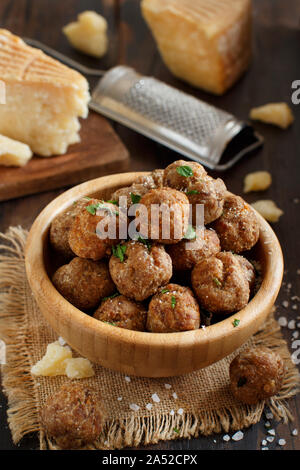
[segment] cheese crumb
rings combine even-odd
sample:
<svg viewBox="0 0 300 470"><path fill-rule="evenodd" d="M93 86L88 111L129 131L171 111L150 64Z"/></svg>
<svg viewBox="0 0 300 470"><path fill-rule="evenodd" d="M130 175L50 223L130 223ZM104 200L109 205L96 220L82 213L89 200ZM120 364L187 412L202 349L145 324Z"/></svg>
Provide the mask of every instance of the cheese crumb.
<svg viewBox="0 0 300 470"><path fill-rule="evenodd" d="M31 374L39 376L51 376L64 375L65 373L66 365L65 360L72 358L72 353L71 349L67 346L61 346L58 341L47 345L46 353L41 360L36 363L31 369Z"/></svg>
<svg viewBox="0 0 300 470"><path fill-rule="evenodd" d="M278 222L279 218L283 215L284 212L279 208L276 205L273 200L259 200L252 204L252 207L264 217L267 221L272 222Z"/></svg>
<svg viewBox="0 0 300 470"><path fill-rule="evenodd" d="M0 135L0 166L10 166L21 167L25 166L32 157L32 152L29 146L25 144L7 137Z"/></svg>
<svg viewBox="0 0 300 470"><path fill-rule="evenodd" d="M283 103L270 103L250 110L250 118L254 120L258 120L267 123L279 126L283 129L285 129L291 125L294 120L293 114L290 108L286 103L282 102Z"/></svg>
<svg viewBox="0 0 300 470"><path fill-rule="evenodd" d="M73 47L86 54L99 58L103 56L107 51L108 44L107 33L107 22L104 17L93 11L85 11L78 15L77 21L70 23L63 28L63 32L66 36Z"/></svg>
<svg viewBox="0 0 300 470"><path fill-rule="evenodd" d="M88 359L84 358L72 358L66 360L66 365L65 372L68 378L73 379L77 379L91 377L95 375L94 372L91 362Z"/></svg>
<svg viewBox="0 0 300 470"><path fill-rule="evenodd" d="M244 193L247 193L253 191L263 191L270 187L272 180L271 174L267 171L256 171L258 172L248 173L244 179Z"/></svg>
<svg viewBox="0 0 300 470"><path fill-rule="evenodd" d="M82 358L72 358L72 350L67 346L62 346L57 340L56 342L48 344L46 352L42 359L35 364L31 369L31 374L38 376L50 376L65 375L72 379L76 379L94 376L92 364L88 359Z"/></svg>

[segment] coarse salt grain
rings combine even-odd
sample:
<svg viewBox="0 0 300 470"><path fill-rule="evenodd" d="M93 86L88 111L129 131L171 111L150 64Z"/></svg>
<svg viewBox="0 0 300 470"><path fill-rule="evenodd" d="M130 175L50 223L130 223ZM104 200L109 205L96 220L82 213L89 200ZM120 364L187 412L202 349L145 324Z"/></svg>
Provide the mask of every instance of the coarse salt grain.
<svg viewBox="0 0 300 470"><path fill-rule="evenodd" d="M232 437L233 440L236 441L242 440L244 436L244 433L241 431L237 431Z"/></svg>
<svg viewBox="0 0 300 470"><path fill-rule="evenodd" d="M289 304L290 303L286 300L282 302L282 305L284 308L288 308Z"/></svg>
<svg viewBox="0 0 300 470"><path fill-rule="evenodd" d="M164 384L166 389L171 389L172 386L171 385L166 383L167 384Z"/></svg>
<svg viewBox="0 0 300 470"><path fill-rule="evenodd" d="M269 450L268 447L264 447L260 450Z"/></svg>
<svg viewBox="0 0 300 470"><path fill-rule="evenodd" d="M153 406L152 403L148 403L146 406L147 411L148 410L151 410Z"/></svg>
<svg viewBox="0 0 300 470"><path fill-rule="evenodd" d="M151 397L154 402L158 403L160 402L160 398L159 397L155 392Z"/></svg>
<svg viewBox="0 0 300 470"><path fill-rule="evenodd" d="M287 326L287 318L285 317L279 317L278 321L279 325L283 327Z"/></svg>
<svg viewBox="0 0 300 470"><path fill-rule="evenodd" d="M294 338L298 338L299 336L299 331L296 331L292 333L292 335Z"/></svg>
<svg viewBox="0 0 300 470"><path fill-rule="evenodd" d="M274 417L272 412L266 412L265 414L267 419L273 419L273 417Z"/></svg>
<svg viewBox="0 0 300 470"><path fill-rule="evenodd" d="M118 401L122 401L123 397L118 397L117 399Z"/></svg>
<svg viewBox="0 0 300 470"><path fill-rule="evenodd" d="M125 376L125 381L129 383L130 381L131 383L131 378L127 376Z"/></svg>
<svg viewBox="0 0 300 470"><path fill-rule="evenodd" d="M177 412L179 415L183 415L184 410L181 408L179 408Z"/></svg>
<svg viewBox="0 0 300 470"><path fill-rule="evenodd" d="M296 325L295 320L290 320L288 324L288 328L291 329L295 329L296 327Z"/></svg>
<svg viewBox="0 0 300 470"><path fill-rule="evenodd" d="M65 338L60 337L59 336L58 341L61 346L64 346L66 343L67 342L63 339Z"/></svg>
<svg viewBox="0 0 300 470"><path fill-rule="evenodd" d="M266 426L264 427L270 427L271 425L269 421L266 421L264 425Z"/></svg>
<svg viewBox="0 0 300 470"><path fill-rule="evenodd" d="M172 409L170 412L170 414L172 417L175 413L176 412Z"/></svg>
<svg viewBox="0 0 300 470"><path fill-rule="evenodd" d="M267 431L270 435L275 436L275 430L273 429L271 429Z"/></svg>
<svg viewBox="0 0 300 470"><path fill-rule="evenodd" d="M286 444L286 440L284 439L280 439L279 438L278 443L280 446L284 446Z"/></svg>
<svg viewBox="0 0 300 470"><path fill-rule="evenodd" d="M273 442L275 438L273 437L275 436L268 436L266 439L267 441L271 443L272 442Z"/></svg>
<svg viewBox="0 0 300 470"><path fill-rule="evenodd" d="M175 391L172 395L174 399L177 399L178 397L176 392Z"/></svg>
<svg viewBox="0 0 300 470"><path fill-rule="evenodd" d="M223 440L226 441L226 442L230 440L230 436L227 434L223 436Z"/></svg>
<svg viewBox="0 0 300 470"><path fill-rule="evenodd" d="M133 403L129 405L130 409L134 411L138 411L140 408L137 404Z"/></svg>
<svg viewBox="0 0 300 470"><path fill-rule="evenodd" d="M294 436L297 436L298 434L298 429L294 429L292 432L293 437Z"/></svg>
<svg viewBox="0 0 300 470"><path fill-rule="evenodd" d="M262 440L261 445L266 446L267 445L267 441L266 440Z"/></svg>
<svg viewBox="0 0 300 470"><path fill-rule="evenodd" d="M299 309L298 308L298 307L295 303L293 306L292 304L292 309L295 310Z"/></svg>

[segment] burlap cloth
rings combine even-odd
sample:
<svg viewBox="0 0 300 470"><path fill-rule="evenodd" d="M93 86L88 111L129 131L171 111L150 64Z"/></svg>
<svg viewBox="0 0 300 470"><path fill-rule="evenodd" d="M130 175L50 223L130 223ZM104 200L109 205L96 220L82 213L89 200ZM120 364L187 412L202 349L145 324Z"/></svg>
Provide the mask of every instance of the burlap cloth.
<svg viewBox="0 0 300 470"><path fill-rule="evenodd" d="M276 418L286 421L291 418L286 399L296 394L299 383L299 376L296 368L291 361L286 342L282 339L279 326L271 314L267 321L256 335L251 338L247 345L261 344L277 350L284 358L288 369L279 395L266 402L262 402L255 406L245 406L237 402L230 393L229 386L228 365L237 352L211 366L197 372L175 378L155 379L128 377L95 365L95 376L83 381L99 390L107 407L108 415L104 431L97 442L87 448L110 449L156 443L160 440L195 437L200 434L208 435L212 433L227 432L244 428L259 421L266 403ZM15 444L27 433L38 432L41 449L56 448L54 444L48 440L40 426L40 410L48 396L54 393L62 383L68 379L64 377L35 377L30 374L31 367L44 355L47 344L59 338L45 321L35 302L26 279L24 263L24 248L27 232L21 228L14 227L0 237L0 336L7 344L7 363L2 368L2 386L8 398L8 421ZM134 404L140 408L135 412L129 407ZM156 402L151 398L156 393L160 400ZM145 408L148 403L153 404L151 409Z"/></svg>

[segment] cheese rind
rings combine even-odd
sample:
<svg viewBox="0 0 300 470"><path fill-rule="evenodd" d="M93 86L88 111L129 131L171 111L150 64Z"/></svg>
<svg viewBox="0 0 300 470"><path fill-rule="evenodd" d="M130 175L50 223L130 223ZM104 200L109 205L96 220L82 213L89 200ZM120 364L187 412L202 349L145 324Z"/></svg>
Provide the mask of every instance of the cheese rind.
<svg viewBox="0 0 300 470"><path fill-rule="evenodd" d="M88 102L90 97L88 89L88 82L82 75L48 56L38 49L27 46L24 41L6 30L0 29L0 78L5 83L6 95L6 104L0 106L0 133L29 145L32 151L42 156L48 156L65 153L69 145L80 141L79 132L80 126L78 117L86 118L88 114Z"/></svg>
<svg viewBox="0 0 300 470"><path fill-rule="evenodd" d="M174 75L197 87L216 94L221 94L231 87L247 68L249 64L251 56L251 0L209 0L163 0L142 0L141 6L143 15L151 30L157 43L160 52L165 63Z"/></svg>
<svg viewBox="0 0 300 470"><path fill-rule="evenodd" d="M32 152L29 146L25 144L9 138L0 134L0 166L14 166L21 167L26 165L32 156Z"/></svg>
<svg viewBox="0 0 300 470"><path fill-rule="evenodd" d="M86 54L99 58L103 56L107 51L108 44L107 33L107 22L105 18L93 11L85 11L78 15L78 21L70 23L63 28L63 32L66 36L73 47Z"/></svg>

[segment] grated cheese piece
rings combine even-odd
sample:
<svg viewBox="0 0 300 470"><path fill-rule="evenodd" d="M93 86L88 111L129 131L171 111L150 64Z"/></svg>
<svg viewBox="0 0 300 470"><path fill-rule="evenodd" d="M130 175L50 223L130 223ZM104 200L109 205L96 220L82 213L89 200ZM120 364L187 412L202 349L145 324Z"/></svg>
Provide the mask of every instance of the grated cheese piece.
<svg viewBox="0 0 300 470"><path fill-rule="evenodd" d="M244 180L244 193L247 193L253 191L263 191L270 187L272 180L271 174L267 171L256 171L258 172L254 172L247 174Z"/></svg>
<svg viewBox="0 0 300 470"><path fill-rule="evenodd" d="M29 146L25 144L15 140L2 135L0 135L0 165L7 166L12 166L21 167L25 166L32 157L32 152Z"/></svg>
<svg viewBox="0 0 300 470"><path fill-rule="evenodd" d="M99 58L103 56L107 51L108 44L107 33L107 22L104 17L93 11L85 11L78 15L77 21L70 23L63 28L63 32L66 36L73 47L86 54Z"/></svg>
<svg viewBox="0 0 300 470"><path fill-rule="evenodd" d="M266 104L262 106L251 109L250 114L250 118L253 120L258 120L267 123L279 126L283 129L285 129L291 125L294 120L293 114L290 108L287 104L282 102L283 103L272 103Z"/></svg>
<svg viewBox="0 0 300 470"><path fill-rule="evenodd" d="M65 360L72 358L72 353L71 349L67 346L61 346L58 341L47 345L46 353L41 360L36 363L31 369L31 374L39 376L51 376L64 375L65 373L66 365Z"/></svg>
<svg viewBox="0 0 300 470"><path fill-rule="evenodd" d="M93 367L91 363L88 359L84 358L72 358L65 361L66 365L65 372L67 376L71 379L77 379L91 377L95 375L94 372Z"/></svg>
<svg viewBox="0 0 300 470"><path fill-rule="evenodd" d="M274 201L270 200L259 200L252 204L252 207L264 217L267 221L272 222L278 222L279 219L284 213L281 209L277 207Z"/></svg>

